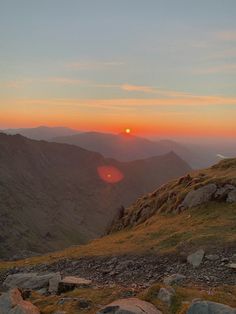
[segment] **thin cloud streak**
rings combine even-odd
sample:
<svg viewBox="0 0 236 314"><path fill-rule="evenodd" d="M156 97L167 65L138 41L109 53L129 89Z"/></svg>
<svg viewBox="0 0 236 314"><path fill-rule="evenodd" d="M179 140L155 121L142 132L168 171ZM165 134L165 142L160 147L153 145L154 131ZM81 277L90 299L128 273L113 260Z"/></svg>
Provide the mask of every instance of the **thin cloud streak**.
<svg viewBox="0 0 236 314"><path fill-rule="evenodd" d="M2 102L5 106L8 105L18 106L27 105L54 106L63 106L67 107L72 106L76 107L112 109L121 110L133 108L133 109L143 107L174 106L184 106L188 107L197 106L212 106L219 105L223 106L228 105L236 106L236 98L232 97L214 96L190 96L192 97L180 98L164 98L142 99L138 99L134 98L130 99L123 98L117 99L10 99L2 100Z"/></svg>
<svg viewBox="0 0 236 314"><path fill-rule="evenodd" d="M102 69L111 67L115 67L119 66L124 65L124 62L118 61L105 61L103 62L75 62L69 63L65 65L67 68L78 69L78 70L82 69L84 70L89 69L87 70L96 69Z"/></svg>

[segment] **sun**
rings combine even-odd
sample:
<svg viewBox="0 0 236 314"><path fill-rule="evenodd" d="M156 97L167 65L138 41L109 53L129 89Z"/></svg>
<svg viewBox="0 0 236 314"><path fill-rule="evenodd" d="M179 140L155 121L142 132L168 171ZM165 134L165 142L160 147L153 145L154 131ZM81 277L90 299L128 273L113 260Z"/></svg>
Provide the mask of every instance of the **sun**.
<svg viewBox="0 0 236 314"><path fill-rule="evenodd" d="M131 129L130 128L126 128L125 131L126 134L130 134L131 133Z"/></svg>

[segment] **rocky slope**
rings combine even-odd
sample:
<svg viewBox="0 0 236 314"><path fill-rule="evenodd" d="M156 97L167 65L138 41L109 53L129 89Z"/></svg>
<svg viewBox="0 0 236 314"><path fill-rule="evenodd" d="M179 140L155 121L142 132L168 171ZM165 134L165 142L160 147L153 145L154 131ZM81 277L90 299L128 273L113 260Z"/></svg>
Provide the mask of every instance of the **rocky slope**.
<svg viewBox="0 0 236 314"><path fill-rule="evenodd" d="M163 186L152 193L147 194L125 210L122 216L114 223L111 234L83 246L73 247L63 251L16 262L0 263L0 281L3 289L21 288L25 297L44 314L64 313L113 314L122 311L135 314L147 313L182 314L216 314L223 313L232 314L236 313L236 211L236 159L225 160L213 167L186 175ZM8 297L13 290L0 296L0 303Z"/></svg>
<svg viewBox="0 0 236 314"><path fill-rule="evenodd" d="M138 196L159 185L190 170L189 166L176 155L172 153L166 155L128 163L123 163L105 158L99 154L90 152L74 146L30 140L19 135L11 136L0 133L0 238L1 242L0 257L12 256L20 253L24 255L30 252L44 252L48 250L54 250L75 244L82 243L103 233L121 205L127 206Z"/></svg>

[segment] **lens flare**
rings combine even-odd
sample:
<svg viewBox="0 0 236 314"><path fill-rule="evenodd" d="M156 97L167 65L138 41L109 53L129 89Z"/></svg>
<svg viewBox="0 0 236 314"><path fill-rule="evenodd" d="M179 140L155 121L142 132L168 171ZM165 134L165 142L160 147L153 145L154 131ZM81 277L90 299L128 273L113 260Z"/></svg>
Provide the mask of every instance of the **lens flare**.
<svg viewBox="0 0 236 314"><path fill-rule="evenodd" d="M100 178L104 181L108 183L117 183L121 181L124 177L123 173L120 170L113 166L101 166L97 168L97 171Z"/></svg>

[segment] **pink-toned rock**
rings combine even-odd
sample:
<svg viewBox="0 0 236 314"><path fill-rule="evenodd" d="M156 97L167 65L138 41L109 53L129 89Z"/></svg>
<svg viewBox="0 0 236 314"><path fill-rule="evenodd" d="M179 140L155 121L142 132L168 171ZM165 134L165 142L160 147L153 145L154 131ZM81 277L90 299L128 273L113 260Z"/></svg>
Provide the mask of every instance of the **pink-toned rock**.
<svg viewBox="0 0 236 314"><path fill-rule="evenodd" d="M0 314L40 314L40 313L39 309L30 302L26 301L24 301L20 292L17 288L14 288L7 292L2 294L0 297Z"/></svg>
<svg viewBox="0 0 236 314"><path fill-rule="evenodd" d="M98 312L96 313L99 314L128 314L159 314L163 313L161 312L152 304L148 302L143 301L137 298L130 298L126 299L120 299L111 303Z"/></svg>

